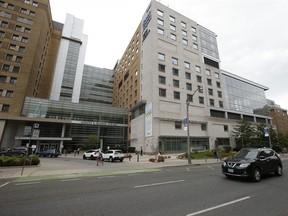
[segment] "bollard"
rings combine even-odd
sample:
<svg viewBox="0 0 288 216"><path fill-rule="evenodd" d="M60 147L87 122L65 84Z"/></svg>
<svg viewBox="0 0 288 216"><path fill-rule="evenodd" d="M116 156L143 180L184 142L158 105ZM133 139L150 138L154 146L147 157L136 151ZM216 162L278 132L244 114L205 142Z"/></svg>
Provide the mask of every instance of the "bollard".
<svg viewBox="0 0 288 216"><path fill-rule="evenodd" d="M137 162L139 162L139 154L137 154Z"/></svg>

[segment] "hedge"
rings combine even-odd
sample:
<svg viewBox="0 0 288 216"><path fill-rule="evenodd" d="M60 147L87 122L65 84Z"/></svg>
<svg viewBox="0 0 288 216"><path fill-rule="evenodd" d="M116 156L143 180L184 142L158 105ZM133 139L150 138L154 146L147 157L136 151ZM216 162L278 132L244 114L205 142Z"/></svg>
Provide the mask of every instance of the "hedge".
<svg viewBox="0 0 288 216"><path fill-rule="evenodd" d="M40 160L38 156L34 155L30 156L1 156L0 159L0 166L23 166L25 162L26 165L38 165L40 162Z"/></svg>

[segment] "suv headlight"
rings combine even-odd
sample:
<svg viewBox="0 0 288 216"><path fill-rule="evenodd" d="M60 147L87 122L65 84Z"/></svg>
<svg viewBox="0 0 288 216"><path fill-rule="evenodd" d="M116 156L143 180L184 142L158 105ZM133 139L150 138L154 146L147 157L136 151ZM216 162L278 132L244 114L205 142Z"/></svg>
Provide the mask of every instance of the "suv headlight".
<svg viewBox="0 0 288 216"><path fill-rule="evenodd" d="M224 161L222 165L225 167L227 166L227 163Z"/></svg>
<svg viewBox="0 0 288 216"><path fill-rule="evenodd" d="M244 164L240 164L239 167L242 168L246 168L251 164L249 163L242 163Z"/></svg>

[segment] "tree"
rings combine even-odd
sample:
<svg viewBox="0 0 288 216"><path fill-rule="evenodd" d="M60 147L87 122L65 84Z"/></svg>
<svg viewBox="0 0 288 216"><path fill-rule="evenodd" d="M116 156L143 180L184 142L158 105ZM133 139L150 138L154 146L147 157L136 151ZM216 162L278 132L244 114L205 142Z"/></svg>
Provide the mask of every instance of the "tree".
<svg viewBox="0 0 288 216"><path fill-rule="evenodd" d="M232 132L233 134L236 138L236 143L237 147L245 147L250 146L253 144L251 139L255 137L255 130L252 124L252 123L249 122L245 120L241 120L239 121L238 121L236 126L234 126L234 131Z"/></svg>
<svg viewBox="0 0 288 216"><path fill-rule="evenodd" d="M257 137L255 141L256 141L255 146L264 147L270 147L270 140L272 145L273 146L278 146L278 135L276 130L270 125L268 129L269 133L269 136L266 136L265 132L265 128L267 128L267 125L265 124L260 124L259 126L258 124L255 132Z"/></svg>
<svg viewBox="0 0 288 216"><path fill-rule="evenodd" d="M99 137L95 135L92 134L90 135L84 139L84 143L85 143L83 147L84 148L89 149L93 149L100 148Z"/></svg>

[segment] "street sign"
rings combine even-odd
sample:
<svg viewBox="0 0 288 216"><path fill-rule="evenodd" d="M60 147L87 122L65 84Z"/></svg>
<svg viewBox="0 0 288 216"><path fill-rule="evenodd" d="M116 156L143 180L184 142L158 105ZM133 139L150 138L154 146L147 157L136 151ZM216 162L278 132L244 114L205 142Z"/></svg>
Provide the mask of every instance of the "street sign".
<svg viewBox="0 0 288 216"><path fill-rule="evenodd" d="M187 131L187 118L184 118L184 130Z"/></svg>

